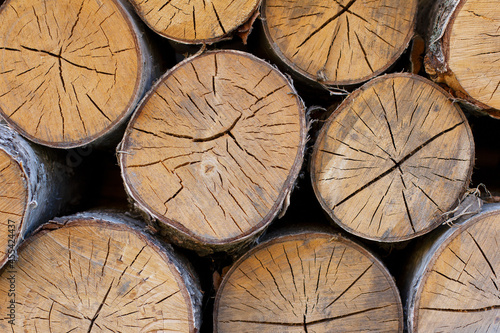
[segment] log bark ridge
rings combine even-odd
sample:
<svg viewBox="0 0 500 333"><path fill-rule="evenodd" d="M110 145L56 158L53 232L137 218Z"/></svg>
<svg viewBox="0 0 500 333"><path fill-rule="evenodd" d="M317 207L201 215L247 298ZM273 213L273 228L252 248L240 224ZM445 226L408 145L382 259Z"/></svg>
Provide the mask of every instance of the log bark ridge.
<svg viewBox="0 0 500 333"><path fill-rule="evenodd" d="M10 325L3 315L0 321L1 331L24 332L81 331L150 332L154 331L199 332L201 316L201 292L191 268L169 246L160 243L144 233L138 222L123 214L99 212L91 212L57 219L44 226L20 247L18 261L1 275L0 288L1 295L8 295L11 282L15 285L15 325ZM8 308L9 297L1 297L1 307ZM14 276L14 282L8 280L8 276Z"/></svg>
<svg viewBox="0 0 500 333"><path fill-rule="evenodd" d="M442 0L436 2L431 13L432 20L429 25L427 54L425 59L426 71L438 82L446 83L452 90L455 96L474 108L484 109L496 117L500 117L500 70L498 66L500 48L499 45L500 9L496 0Z"/></svg>
<svg viewBox="0 0 500 333"><path fill-rule="evenodd" d="M0 8L0 115L22 135L35 142L52 147L69 148L85 145L109 134L125 121L150 85L156 73L150 48L143 36L144 30L137 19L129 13L127 2L122 0L87 1L73 0L53 0L43 1L7 0Z"/></svg>
<svg viewBox="0 0 500 333"><path fill-rule="evenodd" d="M31 144L6 125L0 123L0 224L1 228L0 237L0 267L4 265L8 259L15 259L17 249L24 238L42 223L46 222L64 209L66 205L74 199L73 195L78 189L78 182L72 182L73 178L72 170L60 161L50 151Z"/></svg>
<svg viewBox="0 0 500 333"><path fill-rule="evenodd" d="M175 240L198 250L209 249L225 251L232 246L252 239L277 216L291 191L302 164L306 137L304 106L288 80L271 65L248 54L236 51L215 51L188 59L166 73L145 99L130 122L118 152L126 189L138 208L159 221Z"/></svg>
<svg viewBox="0 0 500 333"><path fill-rule="evenodd" d="M259 0L237 0L229 1L215 0L211 1L199 0L189 1L179 0L165 1L151 0L147 1L141 0L131 0L138 14L147 25L157 33L165 37L178 42L188 44L210 44L230 37L235 30L251 19L252 15L257 11L261 1Z"/></svg>
<svg viewBox="0 0 500 333"><path fill-rule="evenodd" d="M350 0L334 1L326 5L323 1L317 0L297 1L263 0L262 17L265 34L271 51L282 62L301 77L328 85L350 85L363 82L378 75L390 67L404 51L413 35L416 20L417 0L404 1L390 0Z"/></svg>
<svg viewBox="0 0 500 333"><path fill-rule="evenodd" d="M408 332L428 332L438 330L442 332L480 332L491 333L500 331L500 324L498 320L499 302L500 298L498 272L500 268L500 257L498 251L498 244L500 237L500 207L497 203L483 206L483 212L459 224L454 225L443 232L436 239L424 246L420 256L415 257L416 264L409 272L407 277L409 285L407 301L408 315Z"/></svg>
<svg viewBox="0 0 500 333"><path fill-rule="evenodd" d="M403 319L401 303L396 285L386 269L378 260L365 249L341 236L322 232L302 232L277 237L261 244L247 253L234 264L225 276L218 291L214 307L214 332L399 332L403 331Z"/></svg>
<svg viewBox="0 0 500 333"><path fill-rule="evenodd" d="M442 222L446 212L454 208L467 188L471 177L474 153L474 144L471 131L463 112L450 100L450 96L432 82L415 75L407 74L391 74L374 79L351 94L335 111L323 127L316 142L311 160L311 174L314 190L322 206L334 221L346 230L366 239L387 242L407 240L430 231Z"/></svg>

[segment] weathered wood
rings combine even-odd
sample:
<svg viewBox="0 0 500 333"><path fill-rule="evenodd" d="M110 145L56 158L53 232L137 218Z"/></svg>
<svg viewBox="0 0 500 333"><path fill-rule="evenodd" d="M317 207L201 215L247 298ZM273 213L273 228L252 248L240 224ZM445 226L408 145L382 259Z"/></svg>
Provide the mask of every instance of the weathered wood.
<svg viewBox="0 0 500 333"><path fill-rule="evenodd" d="M314 190L322 206L334 221L347 231L368 239L386 242L407 240L427 232L438 226L444 219L447 211L452 210L467 188L471 177L474 155L474 143L468 123L462 111L450 100L450 96L432 82L418 76L409 74L393 74L374 79L351 94L335 111L323 127L316 142L311 160L311 174Z"/></svg>
<svg viewBox="0 0 500 333"><path fill-rule="evenodd" d="M248 21L253 22L252 15L257 11L261 1L259 0L239 0L229 1L216 0L212 1L198 0L191 1L177 0L168 1L160 0L131 0L138 14L149 27L159 34L170 39L181 43L192 44L210 44L225 39L230 38L234 32L238 32L237 29Z"/></svg>
<svg viewBox="0 0 500 333"><path fill-rule="evenodd" d="M78 214L70 217L55 219L26 241L20 248L18 261L10 264L2 272L0 282L0 301L2 309L8 309L10 300L15 299L14 318L0 316L0 327L3 332L11 331L36 332L72 331L85 332L97 331L134 332L170 331L183 332L198 332L201 318L201 293L192 269L168 246L160 243L143 232L139 223L124 215L95 212ZM13 286L15 295L8 295ZM8 321L14 319L14 325Z"/></svg>
<svg viewBox="0 0 500 333"><path fill-rule="evenodd" d="M498 250L498 242L500 238L500 206L496 204L483 206L483 212L459 224L454 225L438 235L427 240L421 246L418 252L413 255L413 266L407 270L407 275L401 280L406 282L405 290L408 313L408 332L415 332L498 332L500 328L498 320L499 298L499 284L500 258Z"/></svg>
<svg viewBox="0 0 500 333"><path fill-rule="evenodd" d="M339 235L322 232L306 232L302 231L271 239L248 252L234 264L224 278L217 294L214 307L214 332L397 332L403 332L403 313L399 293L393 279L381 262L361 246Z"/></svg>
<svg viewBox="0 0 500 333"><path fill-rule="evenodd" d="M160 222L160 227L165 229L176 242L199 251L224 251L252 240L278 215L290 193L302 164L306 137L304 106L288 80L271 65L249 54L236 51L209 52L182 62L165 74L147 96L130 122L118 152L126 189L138 208Z"/></svg>
<svg viewBox="0 0 500 333"><path fill-rule="evenodd" d="M319 0L296 1L264 0L262 11L262 20L268 45L275 57L290 68L301 78L327 85L350 85L360 83L374 77L388 69L404 51L414 33L417 7L417 0L402 1L392 0L352 0L335 1L327 4Z"/></svg>
<svg viewBox="0 0 500 333"><path fill-rule="evenodd" d="M500 70L498 65L499 57L499 41L500 9L496 0L441 0L435 2L428 24L427 51L425 62L426 70L435 81L447 84L454 96L476 109L483 109L495 117L500 117Z"/></svg>
<svg viewBox="0 0 500 333"><path fill-rule="evenodd" d="M40 225L61 212L75 198L74 194L79 190L79 183L72 176L72 170L64 164L58 156L41 147L32 145L11 129L4 124L0 124L0 224L1 228L0 235L0 268L4 265L8 259L15 259L17 249L24 238Z"/></svg>
<svg viewBox="0 0 500 333"><path fill-rule="evenodd" d="M139 21L125 8L128 1L118 0L91 1L68 0L29 1L25 0L7 0L0 8L0 114L13 127L24 136L35 142L49 146L67 148L84 145L99 139L103 141L121 124L125 121L156 76L156 70L147 40L143 38L144 29Z"/></svg>

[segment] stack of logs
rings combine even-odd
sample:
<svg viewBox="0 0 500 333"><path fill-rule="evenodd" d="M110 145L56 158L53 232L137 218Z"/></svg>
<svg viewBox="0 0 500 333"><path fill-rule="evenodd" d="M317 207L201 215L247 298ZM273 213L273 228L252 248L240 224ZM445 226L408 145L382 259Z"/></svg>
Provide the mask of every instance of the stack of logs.
<svg viewBox="0 0 500 333"><path fill-rule="evenodd" d="M343 0L328 2L317 0L149 1L129 0L0 0L0 330L8 332L497 332L500 291L500 205L484 201L498 201L495 179L481 178L481 168L495 167L500 154L482 139L500 115L500 7L492 0Z"/></svg>

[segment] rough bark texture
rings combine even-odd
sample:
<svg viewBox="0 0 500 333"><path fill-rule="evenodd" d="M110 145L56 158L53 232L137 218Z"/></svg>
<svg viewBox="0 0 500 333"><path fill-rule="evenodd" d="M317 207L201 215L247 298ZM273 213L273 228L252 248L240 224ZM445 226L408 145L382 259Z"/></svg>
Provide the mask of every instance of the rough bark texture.
<svg viewBox="0 0 500 333"><path fill-rule="evenodd" d="M365 249L355 243L335 234L319 232L300 232L277 237L254 248L237 261L225 276L217 294L214 311L214 332L391 332L403 332L403 319L401 301L393 279L383 265Z"/></svg>
<svg viewBox="0 0 500 333"><path fill-rule="evenodd" d="M456 205L468 186L472 171L474 152L474 143L468 123L460 108L452 102L447 94L432 82L411 74L393 74L374 79L350 95L335 111L324 126L316 142L311 162L311 175L314 189L321 204L334 221L347 231L368 239L387 242L406 240L428 232L440 224L445 217L445 213Z"/></svg>
<svg viewBox="0 0 500 333"><path fill-rule="evenodd" d="M168 1L158 0L131 0L138 14L149 27L159 34L170 39L181 43L192 44L203 44L216 42L226 38L230 38L233 32L250 20L253 14L257 11L261 1L259 0L237 0L229 1L216 0L212 1L198 0L191 1L177 0Z"/></svg>
<svg viewBox="0 0 500 333"><path fill-rule="evenodd" d="M413 266L407 272L406 281L408 332L498 332L500 328L498 320L499 296L499 282L497 273L500 269L500 259L498 251L498 242L500 238L500 208L498 204L483 206L483 211L479 214L442 232L435 237L428 239L415 256Z"/></svg>
<svg viewBox="0 0 500 333"><path fill-rule="evenodd" d="M327 4L319 0L296 1L264 0L262 11L262 19L265 33L269 46L278 59L303 78L328 85L348 85L360 83L374 77L389 68L405 49L414 33L414 26L416 21L417 1L377 0L349 0L335 1Z"/></svg>
<svg viewBox="0 0 500 333"><path fill-rule="evenodd" d="M120 0L89 1L71 0L51 0L45 1L7 0L0 9L0 114L12 126L24 136L35 142L50 146L68 148L84 145L99 139L103 140L125 121L156 76L156 70L149 44L143 36L144 30L138 19L131 15L126 1Z"/></svg>
<svg viewBox="0 0 500 333"><path fill-rule="evenodd" d="M497 118L500 114L500 70L498 66L500 48L499 46L500 9L496 0L440 0L435 3L430 15L429 29L427 39L426 71L438 82L447 84L455 96L471 107L484 110Z"/></svg>
<svg viewBox="0 0 500 333"><path fill-rule="evenodd" d="M15 276L15 326L8 323L9 318L0 318L0 324L3 332L49 332L54 331L89 332L93 331L134 332L170 331L183 332L197 332L200 326L201 294L197 280L189 266L165 244L161 244L143 232L141 224L124 215L113 213L92 212L57 219L43 226L40 231L26 241L20 248L18 261L3 271L0 281L0 292L6 296L9 291L9 276ZM2 308L7 309L9 297L0 299Z"/></svg>
<svg viewBox="0 0 500 333"><path fill-rule="evenodd" d="M70 201L74 199L73 195L78 189L78 182L72 182L72 171L60 161L54 154L43 148L30 144L6 125L0 123L0 225L2 229L0 233L0 267L4 265L8 259L15 259L18 246L35 228L61 212Z"/></svg>
<svg viewBox="0 0 500 333"><path fill-rule="evenodd" d="M200 251L226 251L235 246L249 241L262 231L281 210L292 189L302 163L306 136L306 128L303 104L286 78L269 64L245 53L234 51L209 52L182 62L165 75L151 91L131 120L119 150L119 158L126 189L139 208L160 222L177 242Z"/></svg>

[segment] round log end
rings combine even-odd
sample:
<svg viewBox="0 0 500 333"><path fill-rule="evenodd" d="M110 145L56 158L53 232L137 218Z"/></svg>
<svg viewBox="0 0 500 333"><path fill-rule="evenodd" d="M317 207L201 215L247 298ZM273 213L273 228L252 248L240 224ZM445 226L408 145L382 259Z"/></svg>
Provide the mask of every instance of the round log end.
<svg viewBox="0 0 500 333"><path fill-rule="evenodd" d="M429 332L438 329L442 332L498 332L500 328L500 323L498 319L499 303L499 286L500 258L498 250L498 243L500 239L500 212L497 208L492 211L478 215L459 225L453 226L451 230L439 239L423 260L428 260L413 279L412 295L408 304L409 332Z"/></svg>
<svg viewBox="0 0 500 333"><path fill-rule="evenodd" d="M303 104L288 80L271 65L248 54L235 51L219 51L206 53L182 62L164 76L146 98L130 122L119 151L122 174L127 190L138 206L177 234L198 243L200 247L222 246L243 241L263 230L279 212L295 181L302 163L306 136L306 128Z"/></svg>
<svg viewBox="0 0 500 333"><path fill-rule="evenodd" d="M407 240L430 231L442 222L447 212L453 209L469 185L474 157L474 143L468 123L461 109L452 102L447 94L435 84L418 76L407 74L393 74L374 79L350 95L336 110L324 126L315 145L311 163L311 174L314 190L321 204L336 223L346 230L366 239L387 242Z"/></svg>
<svg viewBox="0 0 500 333"><path fill-rule="evenodd" d="M198 0L186 2L182 0L163 1L149 1L131 0L132 3L143 20L152 30L165 37L181 43L190 44L200 44L213 43L228 37L239 27L249 20L260 4L261 0L238 0L228 1L216 0L212 1Z"/></svg>
<svg viewBox="0 0 500 333"><path fill-rule="evenodd" d="M2 229L0 233L0 268L10 258L14 258L15 249L17 251L19 233L21 229L21 224L23 221L27 203L28 193L28 188L26 176L23 169L15 159L5 151L0 148L0 184L3 184L0 187L0 218Z"/></svg>
<svg viewBox="0 0 500 333"><path fill-rule="evenodd" d="M403 2L395 0L388 1L356 0L335 1L326 5L322 0L293 1L264 0L262 13L264 30L272 51L282 61L301 76L313 81L328 85L350 85L363 82L383 72L393 64L406 48L413 34L416 20L417 0Z"/></svg>
<svg viewBox="0 0 500 333"><path fill-rule="evenodd" d="M142 52L134 26L118 0L91 1L69 0L32 1L18 0L7 0L0 9L0 113L10 125L31 140L48 146L69 148L84 145L107 133L126 117L140 96L142 73Z"/></svg>
<svg viewBox="0 0 500 333"><path fill-rule="evenodd" d="M0 281L1 306L14 316L9 320L9 316L0 322L1 332L17 331L16 327L23 327L24 332L48 332L56 330L77 331L149 332L167 329L178 332L199 332L199 310L193 310L201 304L193 304L193 299L188 291L187 282L169 254L137 229L123 223L87 217L83 218L76 217L57 224L48 224L39 232L27 240L20 248L17 262L12 262L3 270Z"/></svg>
<svg viewBox="0 0 500 333"><path fill-rule="evenodd" d="M472 98L482 104L487 108L500 109L500 68L497 64L500 60L499 46L500 42L499 24L500 8L497 1L490 0L467 0L456 10L448 35L448 66L458 84L460 89Z"/></svg>
<svg viewBox="0 0 500 333"><path fill-rule="evenodd" d="M393 279L383 265L367 251L360 246L340 236L325 233L305 232L275 238L254 248L237 261L225 276L217 294L214 307L214 331L219 333L228 332L374 332L403 332L403 313L399 293Z"/></svg>

